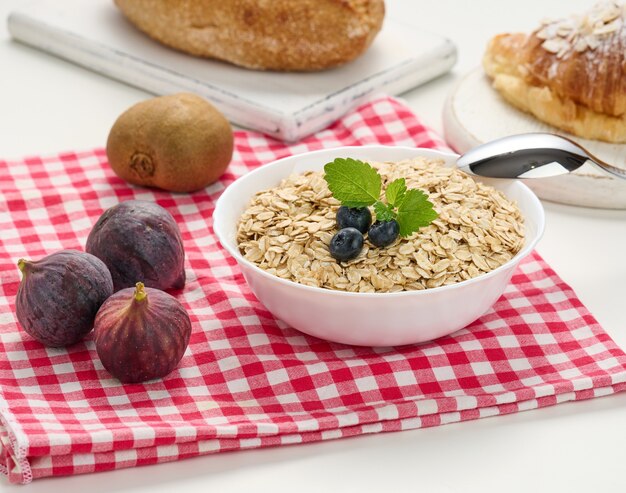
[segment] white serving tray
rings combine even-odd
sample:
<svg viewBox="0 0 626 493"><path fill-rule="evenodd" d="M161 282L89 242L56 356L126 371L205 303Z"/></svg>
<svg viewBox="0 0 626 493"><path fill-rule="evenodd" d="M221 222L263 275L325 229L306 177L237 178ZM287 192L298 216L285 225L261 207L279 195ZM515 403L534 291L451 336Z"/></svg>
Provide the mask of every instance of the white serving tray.
<svg viewBox="0 0 626 493"><path fill-rule="evenodd" d="M13 11L8 18L8 29L15 39L155 94L166 94L181 91L195 92L210 100L235 124L254 129L283 140L294 141L327 126L376 92L398 94L427 81L449 70L456 60L456 47L446 38L426 32L418 27L386 19L382 30L368 51L360 58L342 67L316 73L287 73L252 71L217 61L194 57L163 46L139 31L127 21L110 0L34 0Z"/></svg>
<svg viewBox="0 0 626 493"><path fill-rule="evenodd" d="M462 153L482 143L512 134L531 132L550 132L560 134L579 142L595 156L617 167L626 168L626 145L608 143L583 139L559 130L539 121L532 116L518 110L506 102L492 87L482 68L478 68L464 77L450 94L445 105L443 121L446 140L457 152ZM526 180L526 184L533 189L540 198L556 202L579 206L614 209L626 209L626 181L606 174L588 163L574 172L558 177Z"/></svg>

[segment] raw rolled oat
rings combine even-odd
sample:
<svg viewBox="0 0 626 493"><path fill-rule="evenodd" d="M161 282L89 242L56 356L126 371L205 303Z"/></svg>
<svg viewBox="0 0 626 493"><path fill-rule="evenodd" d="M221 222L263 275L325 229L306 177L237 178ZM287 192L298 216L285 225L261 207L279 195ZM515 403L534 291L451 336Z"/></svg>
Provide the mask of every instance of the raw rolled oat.
<svg viewBox="0 0 626 493"><path fill-rule="evenodd" d="M433 223L407 238L400 238L387 248L376 248L366 241L360 256L348 262L339 263L329 255L328 245L336 229L335 215L340 204L330 193L321 171L289 176L274 188L257 193L239 221L237 239L239 248L245 258L271 274L306 285L355 292L391 292L427 289L460 282L490 271L510 260L524 245L523 218L517 206L494 188L477 182L459 170L442 166L442 161L419 158L395 163L371 163L378 170L385 184L404 176L408 187L423 189L440 215Z"/></svg>

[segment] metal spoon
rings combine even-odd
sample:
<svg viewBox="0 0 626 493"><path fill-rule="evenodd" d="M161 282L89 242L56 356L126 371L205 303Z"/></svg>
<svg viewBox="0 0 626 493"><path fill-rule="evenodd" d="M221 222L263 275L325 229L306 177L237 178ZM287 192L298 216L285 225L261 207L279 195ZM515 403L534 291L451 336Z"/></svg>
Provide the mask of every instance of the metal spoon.
<svg viewBox="0 0 626 493"><path fill-rule="evenodd" d="M457 166L463 171L469 174L497 178L541 178L557 176L572 172L587 162L612 175L626 180L626 170L618 168L600 160L574 141L558 135L549 133L525 133L502 138L477 146L460 157L457 162Z"/></svg>

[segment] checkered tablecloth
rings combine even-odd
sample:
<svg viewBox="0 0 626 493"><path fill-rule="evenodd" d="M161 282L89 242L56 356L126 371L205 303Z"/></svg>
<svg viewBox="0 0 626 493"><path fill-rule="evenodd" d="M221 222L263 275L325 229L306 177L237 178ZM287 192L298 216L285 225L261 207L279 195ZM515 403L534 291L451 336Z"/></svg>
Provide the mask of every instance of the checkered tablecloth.
<svg viewBox="0 0 626 493"><path fill-rule="evenodd" d="M228 450L301 443L372 433L419 428L542 407L566 401L602 396L625 389L626 357L583 306L574 293L536 253L521 264L502 298L479 320L456 334L425 344L393 348L360 348L334 344L301 334L277 320L254 298L235 263L216 242L211 217L216 198L233 179L267 161L308 150L341 145L378 143L436 147L444 144L424 127L408 109L396 100L382 97L358 109L327 130L290 147L251 132L237 132L234 160L222 181L199 193L177 195L128 186L110 171L103 149L0 163L0 470L16 484L45 476L75 474L152 464ZM14 305L20 277L15 263L21 256L36 259L63 248L83 249L91 227L105 208L131 198L156 201L171 212L180 225L185 245L188 283L179 297L188 310L194 327L189 347L178 369L162 381L126 386L109 377L98 359L92 338L66 349L48 349L27 336L16 323Z"/></svg>

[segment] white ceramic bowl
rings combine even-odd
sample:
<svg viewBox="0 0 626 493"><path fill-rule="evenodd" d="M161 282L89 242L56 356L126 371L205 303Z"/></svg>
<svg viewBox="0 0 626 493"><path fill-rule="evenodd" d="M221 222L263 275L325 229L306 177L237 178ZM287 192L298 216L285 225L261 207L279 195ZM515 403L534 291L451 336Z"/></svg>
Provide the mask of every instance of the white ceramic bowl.
<svg viewBox="0 0 626 493"><path fill-rule="evenodd" d="M489 273L452 285L424 290L393 293L351 293L301 285L269 274L244 258L239 252L236 241L236 231L239 218L256 192L276 186L284 178L293 173L301 173L308 170L322 170L324 165L337 157L350 157L373 162L396 161L420 156L443 159L448 166L455 166L457 155L427 149L381 146L364 146L327 149L296 155L267 164L241 177L228 187L217 202L214 214L214 230L223 247L236 259L252 291L273 315L299 330L326 340L355 345L378 346L401 345L426 341L452 333L468 325L487 311L501 295L520 261L532 251L544 231L544 212L541 204L532 191L520 181L482 180L500 190L517 203L525 219L526 239L523 249L510 261Z"/></svg>

